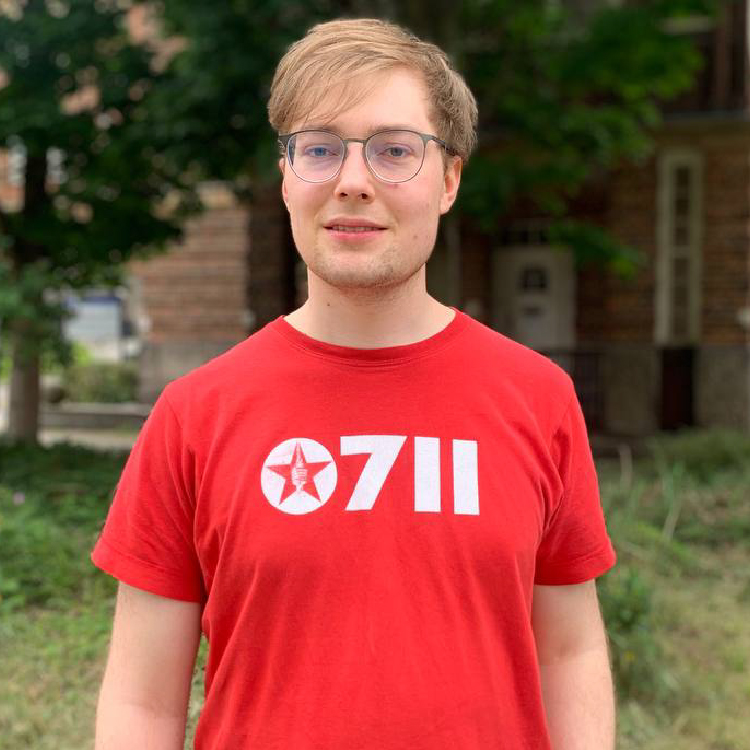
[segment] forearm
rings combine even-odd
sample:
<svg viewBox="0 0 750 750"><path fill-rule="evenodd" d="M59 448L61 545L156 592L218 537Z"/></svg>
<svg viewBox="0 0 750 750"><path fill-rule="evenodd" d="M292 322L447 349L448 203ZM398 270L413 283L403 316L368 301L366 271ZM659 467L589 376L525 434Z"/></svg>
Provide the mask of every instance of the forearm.
<svg viewBox="0 0 750 750"><path fill-rule="evenodd" d="M540 665L543 697L551 743L553 750L613 750L615 743L615 706L611 672L607 648L605 644L600 647L594 648Z"/></svg>
<svg viewBox="0 0 750 750"><path fill-rule="evenodd" d="M186 712L181 715L165 713L119 699L103 690L97 708L95 750L131 750L136 747L140 750L183 750L186 722Z"/></svg>
<svg viewBox="0 0 750 750"><path fill-rule="evenodd" d="M201 606L197 603L167 599L120 583L110 651L102 683L97 709L95 750L183 750L192 675L200 638Z"/></svg>

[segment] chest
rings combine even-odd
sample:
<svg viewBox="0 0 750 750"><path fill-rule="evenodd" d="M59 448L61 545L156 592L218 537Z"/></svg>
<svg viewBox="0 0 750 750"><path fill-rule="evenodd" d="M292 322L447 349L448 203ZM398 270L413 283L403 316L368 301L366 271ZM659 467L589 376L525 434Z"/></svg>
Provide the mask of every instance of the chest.
<svg viewBox="0 0 750 750"><path fill-rule="evenodd" d="M522 572L530 587L533 577L534 559L554 493L554 474L538 436L511 413L484 403L458 411L412 401L383 409L381 404L340 402L323 409L311 400L307 408L291 405L240 418L214 444L202 465L196 514L196 544L209 591L215 580L249 581L261 576L304 575L306 580L334 579L340 588L423 568L431 575L437 560L444 569L463 572L477 582L492 585L504 571Z"/></svg>

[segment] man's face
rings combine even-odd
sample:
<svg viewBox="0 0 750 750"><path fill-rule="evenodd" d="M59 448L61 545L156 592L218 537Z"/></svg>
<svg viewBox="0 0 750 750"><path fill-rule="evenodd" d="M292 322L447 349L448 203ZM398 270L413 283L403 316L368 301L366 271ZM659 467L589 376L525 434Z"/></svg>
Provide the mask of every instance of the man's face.
<svg viewBox="0 0 750 750"><path fill-rule="evenodd" d="M283 174L282 193L289 211L295 244L310 272L334 287L348 289L398 286L418 273L424 275L424 266L434 248L439 216L447 212L454 202L460 179L461 163L459 158L448 157L448 168L444 170L443 149L434 141L426 145L424 162L420 171L412 180L399 183L385 183L371 173L363 160L363 144L349 143L347 156L338 175L325 183L309 183L298 178L284 158L279 162ZM418 74L401 68L365 78L362 83L370 90L366 98L331 121L320 123L312 111L304 123L295 123L292 130L319 128L335 132L342 137L365 138L374 132L394 127L435 135L435 128L428 116L429 107L426 90ZM381 227L377 231L341 232L331 226L349 220L364 220ZM330 111L332 100L322 99L320 112Z"/></svg>

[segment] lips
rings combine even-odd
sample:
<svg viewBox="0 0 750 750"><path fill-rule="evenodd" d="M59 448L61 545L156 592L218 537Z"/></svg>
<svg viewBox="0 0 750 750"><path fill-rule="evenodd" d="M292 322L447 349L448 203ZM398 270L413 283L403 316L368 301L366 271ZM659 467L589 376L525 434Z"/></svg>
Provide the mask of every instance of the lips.
<svg viewBox="0 0 750 750"><path fill-rule="evenodd" d="M372 233L384 231L382 227L364 226L336 225L330 225L325 228L330 231L356 233Z"/></svg>
<svg viewBox="0 0 750 750"><path fill-rule="evenodd" d="M379 231L384 231L386 227L370 219L364 217L346 216L333 217L324 224L325 229L330 231L341 232L361 233Z"/></svg>

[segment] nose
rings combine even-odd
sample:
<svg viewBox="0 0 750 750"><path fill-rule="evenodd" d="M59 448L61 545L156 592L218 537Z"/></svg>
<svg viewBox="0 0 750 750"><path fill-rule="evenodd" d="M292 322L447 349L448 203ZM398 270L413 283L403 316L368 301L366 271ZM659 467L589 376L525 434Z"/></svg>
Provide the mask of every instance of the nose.
<svg viewBox="0 0 750 750"><path fill-rule="evenodd" d="M366 165L364 157L364 145L359 143L349 143L345 159L336 178L336 194L340 199L355 198L365 201L372 200L374 193L374 177Z"/></svg>

